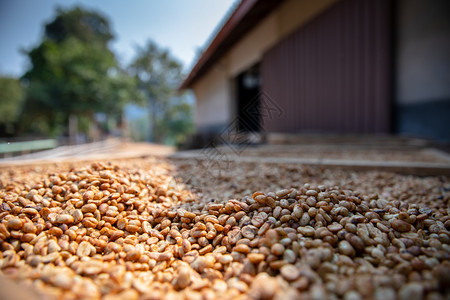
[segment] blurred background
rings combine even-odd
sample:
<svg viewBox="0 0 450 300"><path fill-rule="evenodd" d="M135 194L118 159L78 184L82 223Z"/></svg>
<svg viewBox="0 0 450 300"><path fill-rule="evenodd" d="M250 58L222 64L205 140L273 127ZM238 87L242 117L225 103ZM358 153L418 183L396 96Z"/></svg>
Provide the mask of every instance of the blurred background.
<svg viewBox="0 0 450 300"><path fill-rule="evenodd" d="M191 148L203 147L213 140L217 142L248 143L299 141L298 136L320 136L407 137L448 144L450 138L450 0L317 0L167 1L135 1L131 4L118 1L43 1L21 0L0 2L0 136L3 142L38 140L47 141L48 146L86 143L113 137ZM239 133L238 140L229 133Z"/></svg>
<svg viewBox="0 0 450 300"><path fill-rule="evenodd" d="M384 136L417 138L448 143L450 136L450 1L442 0L302 0L262 1L243 1L236 9L183 83L183 87L192 88L197 99L195 125L198 138L217 132L227 132L232 121L237 119L236 126L241 132L263 133L260 137L272 140L277 134L284 139L297 135L322 135Z"/></svg>
<svg viewBox="0 0 450 300"><path fill-rule="evenodd" d="M181 145L193 130L193 107L195 100L191 93L177 90L187 73L221 20L233 4L230 0L213 2L202 0L189 2L177 0L167 1L137 1L130 3L119 1L61 1L51 0L43 1L21 0L17 1L0 1L0 139L4 142L43 140L42 147L58 145L86 143L114 137L172 145Z"/></svg>

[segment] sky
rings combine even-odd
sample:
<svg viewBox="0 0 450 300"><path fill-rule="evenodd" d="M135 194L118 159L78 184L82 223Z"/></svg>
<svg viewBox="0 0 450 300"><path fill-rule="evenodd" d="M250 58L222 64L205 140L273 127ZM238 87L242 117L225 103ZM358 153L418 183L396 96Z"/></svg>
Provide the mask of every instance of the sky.
<svg viewBox="0 0 450 300"><path fill-rule="evenodd" d="M44 32L44 24L52 21L55 16L55 9L58 5L64 8L70 8L76 5L99 11L109 19L115 38L111 45L112 50L117 54L120 62L125 65L132 59L137 45L144 46L148 39L155 41L158 45L169 50L173 56L183 63L185 71L189 71L199 50L203 48L218 24L238 0L115 0L0 0L0 74L16 76L21 76L28 68L27 56L21 53L20 49L29 50L39 44Z"/></svg>

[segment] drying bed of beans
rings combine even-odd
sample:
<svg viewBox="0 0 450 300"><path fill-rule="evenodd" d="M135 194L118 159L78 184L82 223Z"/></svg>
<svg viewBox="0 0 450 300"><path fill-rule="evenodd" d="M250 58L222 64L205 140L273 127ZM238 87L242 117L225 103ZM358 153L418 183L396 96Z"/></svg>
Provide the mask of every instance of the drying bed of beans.
<svg viewBox="0 0 450 300"><path fill-rule="evenodd" d="M447 299L450 294L450 252L449 179L444 177L415 177L376 172L361 173L279 164L230 163L218 173L208 173L195 161L165 161L148 158L106 163L75 163L56 166L10 168L0 171L0 269L2 274L36 290L40 296L52 299L383 299Z"/></svg>
<svg viewBox="0 0 450 300"><path fill-rule="evenodd" d="M436 163L450 163L449 155L439 154L428 149L378 149L354 146L353 148L347 146L325 145L291 145L287 146L265 145L266 146L248 147L239 152L240 156L261 157L284 157L306 159L348 160L371 161L378 161L382 162L386 161L409 162ZM220 149L230 155L234 154L233 148L228 147L224 147Z"/></svg>

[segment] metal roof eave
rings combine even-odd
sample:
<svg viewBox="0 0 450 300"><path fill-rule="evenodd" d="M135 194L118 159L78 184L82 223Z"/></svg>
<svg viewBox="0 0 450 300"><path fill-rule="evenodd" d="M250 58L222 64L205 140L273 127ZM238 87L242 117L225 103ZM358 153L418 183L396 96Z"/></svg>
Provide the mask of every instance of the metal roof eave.
<svg viewBox="0 0 450 300"><path fill-rule="evenodd" d="M241 38L253 28L276 7L284 1L281 0L243 0L237 7L209 45L200 57L188 75L179 88L181 90L191 87L193 83L206 73L207 70L218 60Z"/></svg>

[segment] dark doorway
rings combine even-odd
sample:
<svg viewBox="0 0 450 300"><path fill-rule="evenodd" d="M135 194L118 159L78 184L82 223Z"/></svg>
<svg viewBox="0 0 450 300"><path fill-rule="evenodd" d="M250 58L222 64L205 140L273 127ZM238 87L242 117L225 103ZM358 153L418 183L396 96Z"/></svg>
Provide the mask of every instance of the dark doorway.
<svg viewBox="0 0 450 300"><path fill-rule="evenodd" d="M237 101L238 131L241 132L259 132L261 129L260 102L260 80L259 63L243 72L236 77L237 97Z"/></svg>

